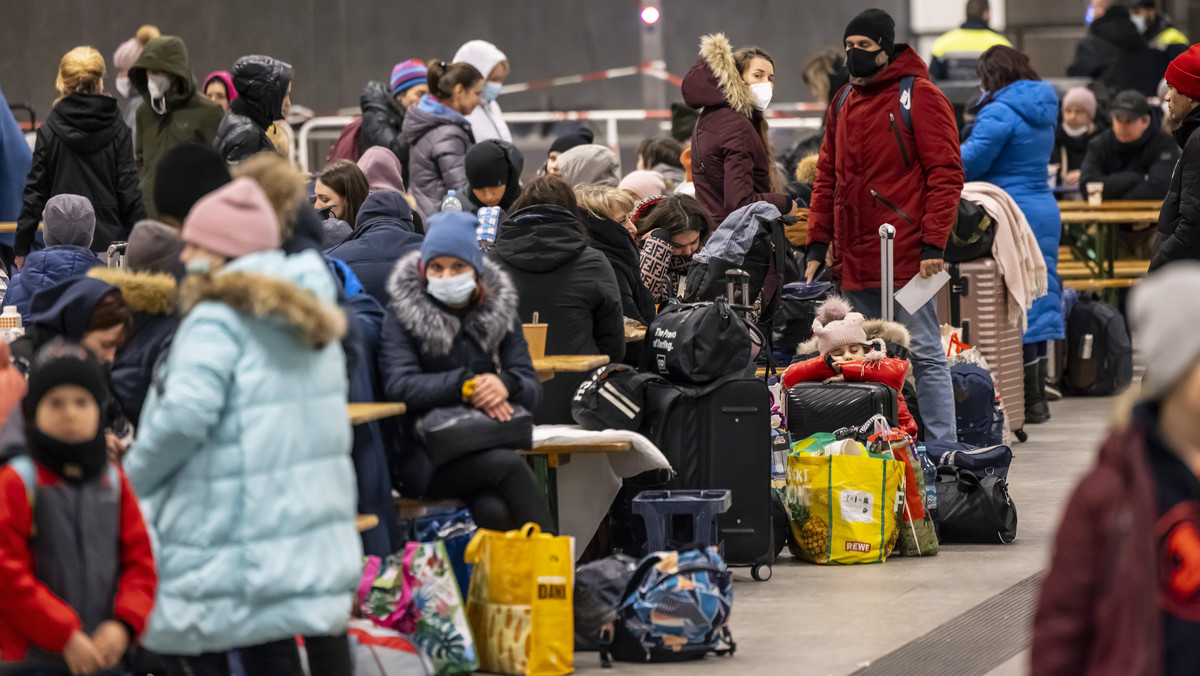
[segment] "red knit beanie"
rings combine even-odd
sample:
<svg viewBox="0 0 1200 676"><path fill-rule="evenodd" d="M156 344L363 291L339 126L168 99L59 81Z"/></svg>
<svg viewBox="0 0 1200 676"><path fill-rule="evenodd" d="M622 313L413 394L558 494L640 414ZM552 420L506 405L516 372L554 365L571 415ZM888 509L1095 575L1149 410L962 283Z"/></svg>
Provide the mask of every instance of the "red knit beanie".
<svg viewBox="0 0 1200 676"><path fill-rule="evenodd" d="M1180 93L1193 100L1200 100L1200 44L1192 46L1186 51L1178 56L1169 64L1165 77L1168 83Z"/></svg>

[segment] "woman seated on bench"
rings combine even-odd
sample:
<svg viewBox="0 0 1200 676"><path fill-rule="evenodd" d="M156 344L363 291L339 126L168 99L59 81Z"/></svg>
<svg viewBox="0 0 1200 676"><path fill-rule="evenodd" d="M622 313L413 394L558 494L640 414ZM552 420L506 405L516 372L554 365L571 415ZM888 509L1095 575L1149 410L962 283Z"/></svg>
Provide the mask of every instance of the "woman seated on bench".
<svg viewBox="0 0 1200 676"><path fill-rule="evenodd" d="M400 258L388 284L392 299L382 333L379 368L386 398L407 404L397 463L402 495L426 499L462 498L477 524L488 529L511 530L533 521L547 531L553 526L543 491L525 460L510 448L489 449L436 466L413 429L415 421L431 409L467 403L499 420L508 420L516 403L532 411L541 400L541 388L531 361L517 311L517 293L508 277L492 261L485 261L478 248L475 216L467 212L440 213L431 217L421 250Z"/></svg>

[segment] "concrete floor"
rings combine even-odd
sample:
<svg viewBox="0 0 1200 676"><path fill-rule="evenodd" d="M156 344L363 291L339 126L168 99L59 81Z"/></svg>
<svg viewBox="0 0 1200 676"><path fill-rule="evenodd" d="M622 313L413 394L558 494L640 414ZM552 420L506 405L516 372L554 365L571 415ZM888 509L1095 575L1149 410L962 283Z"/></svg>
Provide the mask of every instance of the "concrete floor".
<svg viewBox="0 0 1200 676"><path fill-rule="evenodd" d="M1019 516L1018 539L1008 546L948 545L936 557L920 559L892 558L883 564L848 567L824 567L798 561L786 553L775 565L773 578L764 584L752 581L747 568L735 569L735 600L731 629L739 649L732 659L710 657L698 663L642 665L618 664L615 670L628 675L666 676L735 673L807 675L848 675L1045 568L1061 511L1079 475L1090 467L1115 400L1076 398L1052 403L1053 420L1046 424L1027 427L1029 442L1015 445L1009 483ZM989 675L1012 676L1027 673L1027 651L997 665ZM594 652L576 655L576 668L581 671L599 670L599 658Z"/></svg>

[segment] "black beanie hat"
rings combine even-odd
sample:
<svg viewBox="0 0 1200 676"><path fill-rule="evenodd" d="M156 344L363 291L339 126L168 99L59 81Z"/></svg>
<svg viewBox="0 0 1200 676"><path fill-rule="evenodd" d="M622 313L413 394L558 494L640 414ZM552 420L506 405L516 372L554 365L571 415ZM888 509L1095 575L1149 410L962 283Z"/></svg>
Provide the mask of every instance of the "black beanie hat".
<svg viewBox="0 0 1200 676"><path fill-rule="evenodd" d="M508 160L504 149L497 143L486 140L473 146L467 153L465 157L465 171L471 188L478 189L496 187L507 184L510 171Z"/></svg>
<svg viewBox="0 0 1200 676"><path fill-rule="evenodd" d="M101 409L105 407L109 396L104 369L93 354L82 345L61 339L54 339L36 353L30 366L27 393L22 403L24 413L27 423L32 423L38 405L43 397L54 388L61 385L77 385L90 392Z"/></svg>
<svg viewBox="0 0 1200 676"><path fill-rule="evenodd" d="M559 137L554 141L550 148L549 152L564 152L578 146L592 144L594 140L594 135L590 128L582 127L582 128Z"/></svg>
<svg viewBox="0 0 1200 676"><path fill-rule="evenodd" d="M890 58L894 53L895 45L895 21L885 10L874 8L865 10L850 21L844 34L844 40L853 35L863 35L877 42Z"/></svg>
<svg viewBox="0 0 1200 676"><path fill-rule="evenodd" d="M167 216L183 221L194 204L201 198L232 181L226 162L216 151L198 144L184 143L166 152L157 165L153 199L160 217Z"/></svg>

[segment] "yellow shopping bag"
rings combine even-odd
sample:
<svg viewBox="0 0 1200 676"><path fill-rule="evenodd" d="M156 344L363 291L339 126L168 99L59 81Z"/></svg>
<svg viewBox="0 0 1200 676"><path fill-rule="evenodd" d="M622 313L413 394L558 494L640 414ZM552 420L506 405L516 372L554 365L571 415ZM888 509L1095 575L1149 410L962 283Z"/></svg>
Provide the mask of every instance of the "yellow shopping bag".
<svg viewBox="0 0 1200 676"><path fill-rule="evenodd" d="M475 639L480 671L523 676L561 676L573 672L574 627L573 615L574 538L544 534L536 524L529 523L519 530L504 532L479 529L464 553L466 561L474 564L467 601L467 614Z"/></svg>
<svg viewBox="0 0 1200 676"><path fill-rule="evenodd" d="M807 560L821 564L849 564L883 562L894 548L898 535L897 521L904 499L903 480L905 467L897 461L874 456L854 456L848 455L818 456L796 453L788 458L786 499L795 546L792 552Z"/></svg>

